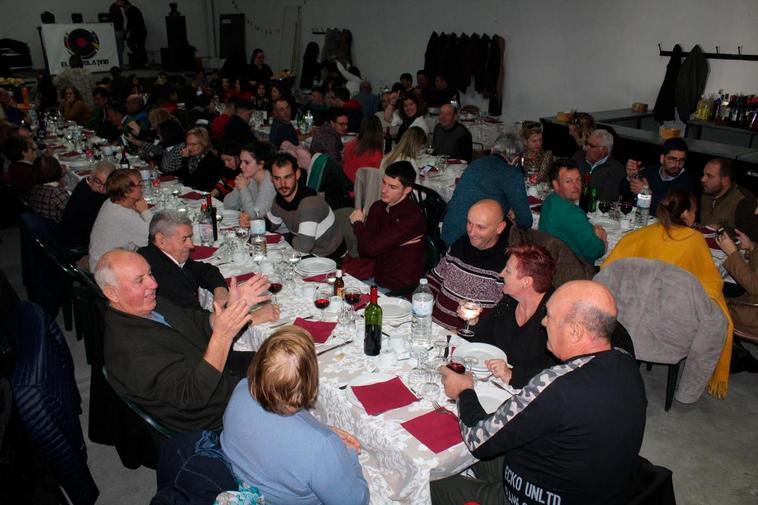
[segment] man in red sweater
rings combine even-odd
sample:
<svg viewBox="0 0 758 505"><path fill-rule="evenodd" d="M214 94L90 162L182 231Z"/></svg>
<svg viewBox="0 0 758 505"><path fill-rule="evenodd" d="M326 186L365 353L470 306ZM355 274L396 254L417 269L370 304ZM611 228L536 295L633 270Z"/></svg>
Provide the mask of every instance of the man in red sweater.
<svg viewBox="0 0 758 505"><path fill-rule="evenodd" d="M426 223L420 207L409 197L417 173L408 161L399 161L388 166L383 177L381 196L381 200L373 203L366 217L363 210L357 209L351 213L350 218L358 243L358 248L361 258L372 258L374 262L374 280L379 287L389 290L400 290L415 285L424 274L425 260L425 251L424 236L426 232Z"/></svg>

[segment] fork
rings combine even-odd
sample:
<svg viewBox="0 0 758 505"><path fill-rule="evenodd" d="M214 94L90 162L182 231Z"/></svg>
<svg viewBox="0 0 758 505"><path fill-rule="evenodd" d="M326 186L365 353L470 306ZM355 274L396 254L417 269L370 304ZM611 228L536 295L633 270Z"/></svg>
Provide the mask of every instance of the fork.
<svg viewBox="0 0 758 505"><path fill-rule="evenodd" d="M432 400L432 406L434 407L434 411L450 415L457 419L458 419L456 415L450 411L441 406L436 400Z"/></svg>

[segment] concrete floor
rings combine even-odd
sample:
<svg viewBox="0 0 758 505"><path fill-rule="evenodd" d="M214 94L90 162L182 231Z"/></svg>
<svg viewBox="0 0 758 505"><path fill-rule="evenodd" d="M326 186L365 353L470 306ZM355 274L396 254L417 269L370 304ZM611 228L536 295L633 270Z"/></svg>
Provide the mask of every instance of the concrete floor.
<svg viewBox="0 0 758 505"><path fill-rule="evenodd" d="M695 405L674 404L668 414L664 410L666 368L658 365L651 372L641 369L648 395L647 424L641 454L656 464L672 469L677 502L681 505L754 505L758 503L758 383L758 374L741 373L731 376L728 397L724 400L717 400L705 394ZM146 505L155 492L154 471L143 468L131 471L122 467L114 448L95 444L88 444L90 470L101 491L99 504ZM21 296L26 296L21 281L18 236L18 228L0 230L0 267ZM72 332L66 332L76 368L76 377L83 402L82 426L86 437L89 391L89 369L86 365L83 342L77 342ZM758 347L748 346L754 356L758 356Z"/></svg>

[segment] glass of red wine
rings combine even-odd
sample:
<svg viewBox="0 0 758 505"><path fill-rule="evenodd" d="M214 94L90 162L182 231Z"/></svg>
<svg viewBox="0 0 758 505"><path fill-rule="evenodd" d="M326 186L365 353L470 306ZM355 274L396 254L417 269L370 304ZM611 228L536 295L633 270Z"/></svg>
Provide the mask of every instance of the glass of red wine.
<svg viewBox="0 0 758 505"><path fill-rule="evenodd" d="M325 287L323 286L316 290L314 297L314 305L319 309L321 313L320 317L320 321L324 321L324 311L330 304L330 299L332 295L333 291L328 285Z"/></svg>
<svg viewBox="0 0 758 505"><path fill-rule="evenodd" d="M270 285L268 289L272 295L272 303L278 304L276 295L282 290L283 286L282 279L278 275L274 274L269 276L269 281Z"/></svg>
<svg viewBox="0 0 758 505"><path fill-rule="evenodd" d="M355 312L355 307L359 304L361 297L361 291L356 288L346 288L344 295L344 299L348 304L352 306Z"/></svg>
<svg viewBox="0 0 758 505"><path fill-rule="evenodd" d="M612 202L605 201L601 201L597 204L599 209L603 214L607 214L610 209L611 209L613 204Z"/></svg>

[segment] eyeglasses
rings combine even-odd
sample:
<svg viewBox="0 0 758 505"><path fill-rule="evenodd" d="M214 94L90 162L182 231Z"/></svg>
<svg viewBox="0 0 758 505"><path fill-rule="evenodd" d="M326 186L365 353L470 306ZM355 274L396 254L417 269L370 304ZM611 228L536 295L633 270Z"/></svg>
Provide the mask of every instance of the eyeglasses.
<svg viewBox="0 0 758 505"><path fill-rule="evenodd" d="M106 182L99 179L95 177L91 177L93 178L90 178L90 182L94 185L100 187L104 187L106 183Z"/></svg>

